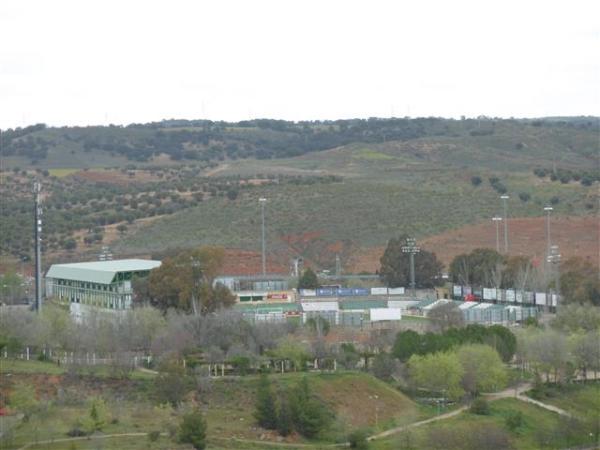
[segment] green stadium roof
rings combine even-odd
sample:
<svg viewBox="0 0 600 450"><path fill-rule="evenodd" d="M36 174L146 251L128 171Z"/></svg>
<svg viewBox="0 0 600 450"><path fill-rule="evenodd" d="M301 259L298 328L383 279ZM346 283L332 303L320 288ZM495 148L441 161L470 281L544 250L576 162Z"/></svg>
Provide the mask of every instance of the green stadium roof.
<svg viewBox="0 0 600 450"><path fill-rule="evenodd" d="M338 302L341 310L365 310L373 308L387 308L387 300L343 300Z"/></svg>
<svg viewBox="0 0 600 450"><path fill-rule="evenodd" d="M107 284L111 283L117 273L126 272L131 272L148 271L161 266L161 261L136 259L125 259L119 260L59 264L53 264L45 276L48 278L63 279L96 283Z"/></svg>

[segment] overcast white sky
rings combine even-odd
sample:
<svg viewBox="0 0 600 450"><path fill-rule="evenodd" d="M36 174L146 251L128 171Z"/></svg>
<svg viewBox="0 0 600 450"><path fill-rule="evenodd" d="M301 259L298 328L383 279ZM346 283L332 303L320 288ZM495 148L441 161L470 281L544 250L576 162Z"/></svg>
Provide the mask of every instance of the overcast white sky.
<svg viewBox="0 0 600 450"><path fill-rule="evenodd" d="M172 118L240 120L263 117L297 120L381 116L476 116L529 117L555 115L600 115L600 1L572 1L440 1L224 0L190 1L0 0L0 129L42 122L52 125L123 124Z"/></svg>

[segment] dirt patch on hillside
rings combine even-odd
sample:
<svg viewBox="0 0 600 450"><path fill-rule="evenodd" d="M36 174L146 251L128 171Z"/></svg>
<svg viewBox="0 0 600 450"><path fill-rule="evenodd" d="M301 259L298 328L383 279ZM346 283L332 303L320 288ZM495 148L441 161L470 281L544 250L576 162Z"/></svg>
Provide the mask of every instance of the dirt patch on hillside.
<svg viewBox="0 0 600 450"><path fill-rule="evenodd" d="M552 243L558 245L563 259L574 257L580 257L588 260L597 267L600 249L599 240L600 223L597 217L560 217L551 219L551 233ZM496 231L494 222L466 226L427 238L421 242L421 247L435 252L437 256L447 267L456 255L469 252L476 248L486 247L491 248L496 248ZM546 220L543 216L534 218L516 218L508 220L509 238L509 254L514 255L521 255L528 256L536 260L543 260L546 249L546 236L545 232ZM380 266L379 261L386 247L380 246L361 250L352 255L349 270L356 273L364 271L374 273ZM500 231L501 251L504 245L503 234L503 227Z"/></svg>
<svg viewBox="0 0 600 450"><path fill-rule="evenodd" d="M222 273L232 275L258 275L262 273L262 256L260 252L237 249L225 249L225 258ZM270 274L285 274L289 273L289 267L277 258L273 258L271 255L267 255L266 262L266 271Z"/></svg>
<svg viewBox="0 0 600 450"><path fill-rule="evenodd" d="M353 429L360 427L373 426L392 420L402 423L410 422L416 419L418 412L415 404L401 393L397 392L383 384L369 378L353 375L347 375L329 379L326 383L319 379L315 380L317 385L316 389L320 397L334 409L339 419L347 424Z"/></svg>

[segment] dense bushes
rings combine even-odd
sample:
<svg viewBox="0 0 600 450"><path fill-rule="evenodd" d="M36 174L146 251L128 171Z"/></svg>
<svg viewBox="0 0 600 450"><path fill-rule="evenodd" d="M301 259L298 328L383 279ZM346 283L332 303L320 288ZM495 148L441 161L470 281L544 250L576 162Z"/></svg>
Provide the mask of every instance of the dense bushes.
<svg viewBox="0 0 600 450"><path fill-rule="evenodd" d="M511 360L516 350L516 338L510 330L500 325L494 325L489 327L474 324L461 328L453 328L438 334L430 332L423 334L419 334L411 330L399 332L396 337L392 351L394 356L402 361L407 361L413 354L422 355L443 351L465 344L488 344L498 351L503 361L507 362Z"/></svg>
<svg viewBox="0 0 600 450"><path fill-rule="evenodd" d="M265 429L276 430L283 436L287 435L293 430L308 438L313 438L328 428L334 417L333 412L322 402L312 394L307 377L303 377L295 386L286 388L281 391L278 402L276 403L270 380L263 374L259 380L255 408L255 417L259 425Z"/></svg>
<svg viewBox="0 0 600 450"><path fill-rule="evenodd" d="M544 178L548 177L552 181L558 181L564 184L574 181L579 183L584 186L590 186L595 182L600 180L600 175L597 170L576 170L560 168L554 169L540 168L536 168L532 171L537 177Z"/></svg>
<svg viewBox="0 0 600 450"><path fill-rule="evenodd" d="M179 429L178 438L179 442L191 444L194 449L201 450L205 448L206 442L207 424L200 410L195 410L184 415Z"/></svg>

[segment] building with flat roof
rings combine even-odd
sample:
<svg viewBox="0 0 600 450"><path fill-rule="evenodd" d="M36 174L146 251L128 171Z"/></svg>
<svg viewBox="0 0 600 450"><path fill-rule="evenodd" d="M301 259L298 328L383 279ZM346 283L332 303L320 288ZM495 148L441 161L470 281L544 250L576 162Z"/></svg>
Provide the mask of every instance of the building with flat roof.
<svg viewBox="0 0 600 450"><path fill-rule="evenodd" d="M51 266L46 275L46 296L54 298L71 304L71 311L80 310L80 305L116 310L124 310L132 307L132 280L136 277L146 277L151 270L160 266L161 261L134 259L125 259L116 260L60 264L55 264Z"/></svg>

